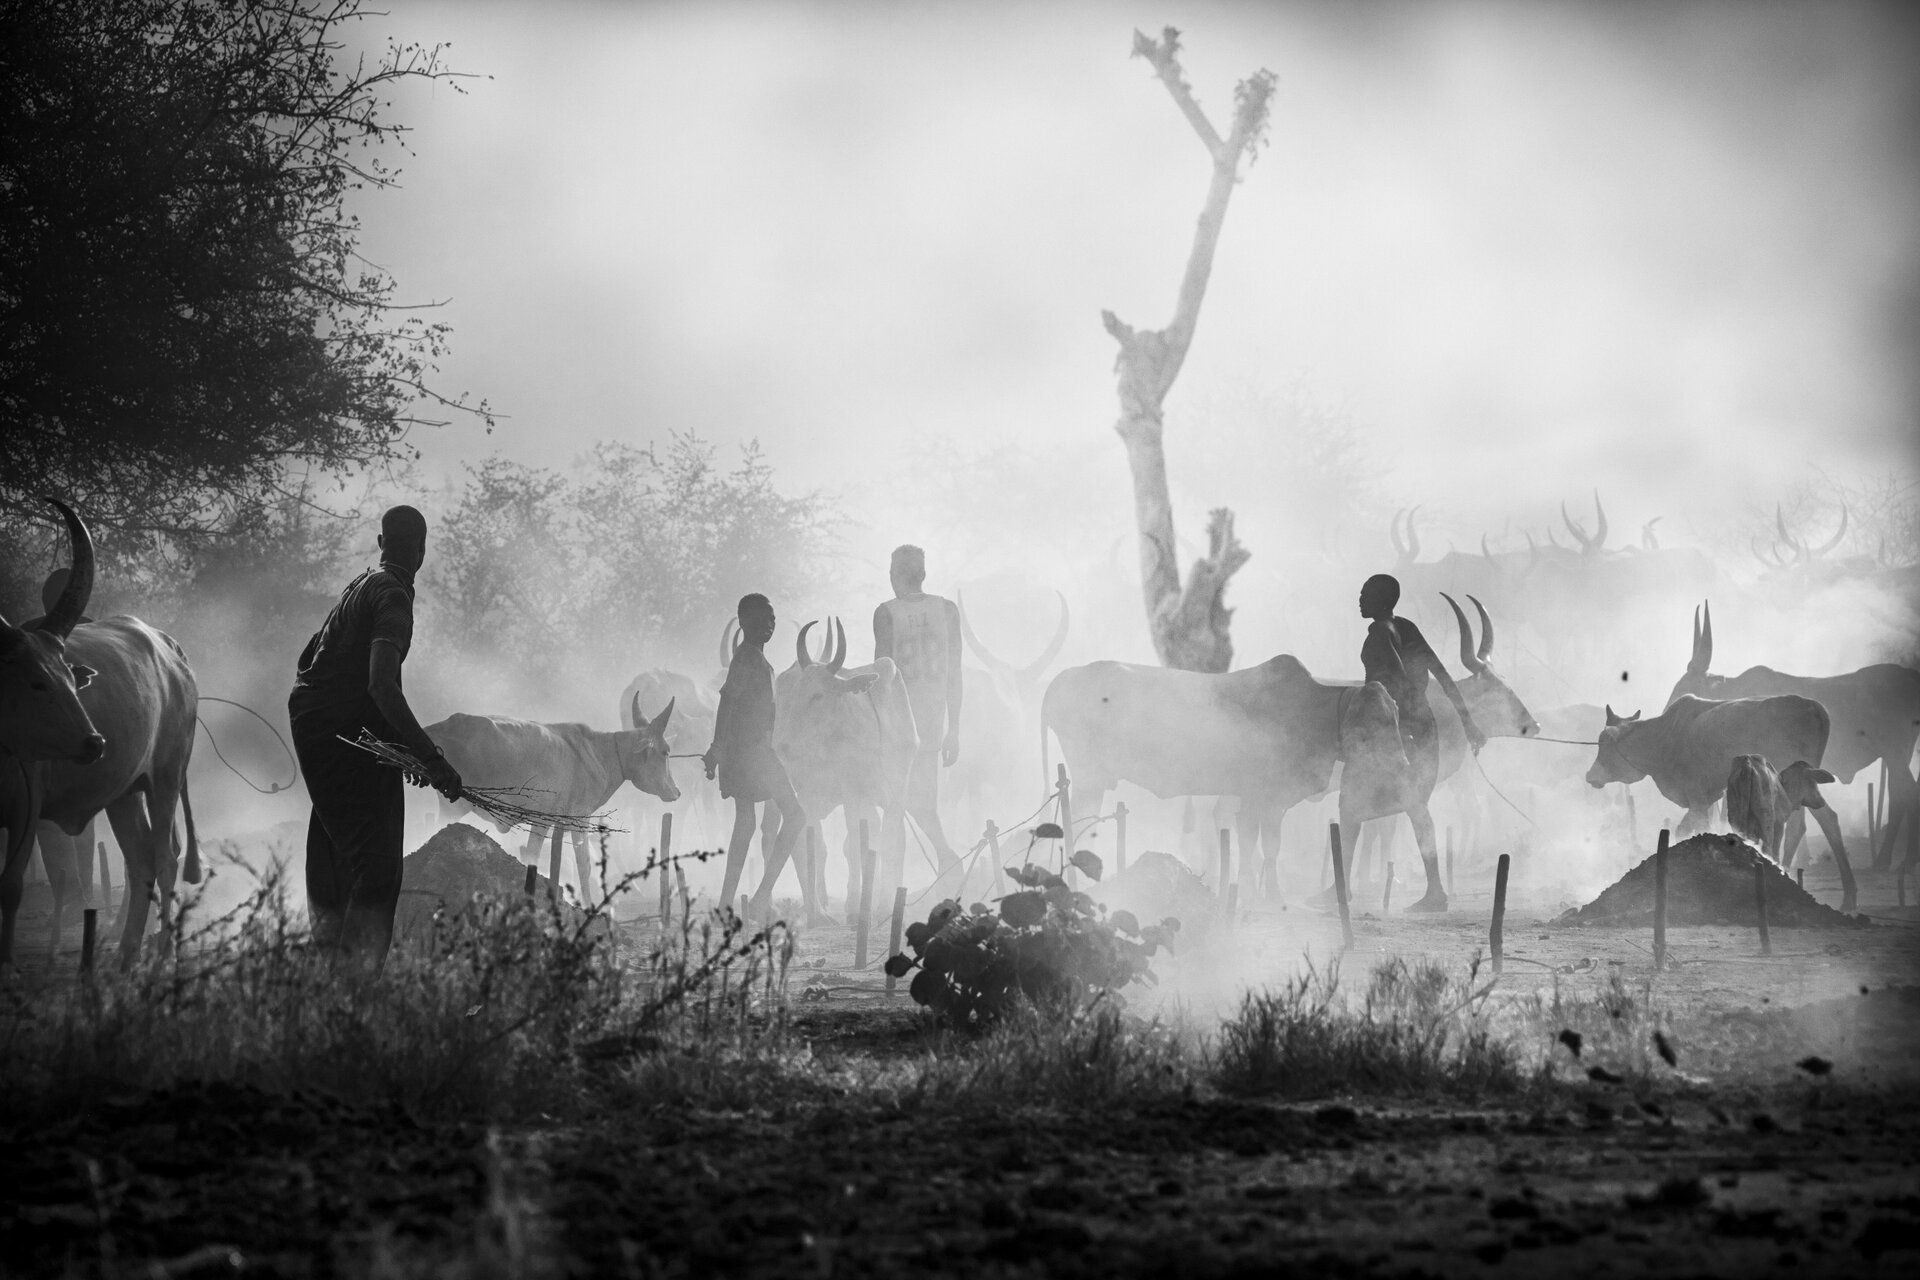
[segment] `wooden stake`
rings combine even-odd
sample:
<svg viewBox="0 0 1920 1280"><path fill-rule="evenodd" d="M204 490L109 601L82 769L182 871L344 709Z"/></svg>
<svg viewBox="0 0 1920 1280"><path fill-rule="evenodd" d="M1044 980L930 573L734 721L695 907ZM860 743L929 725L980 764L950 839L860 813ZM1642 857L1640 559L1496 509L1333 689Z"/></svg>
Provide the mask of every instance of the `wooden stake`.
<svg viewBox="0 0 1920 1280"><path fill-rule="evenodd" d="M550 897L556 902L560 900L560 886L561 860L564 835L564 830L557 823L552 830L550 856Z"/></svg>
<svg viewBox="0 0 1920 1280"><path fill-rule="evenodd" d="M1796 869L1796 882L1798 887L1804 890L1804 876L1805 868L1803 866Z"/></svg>
<svg viewBox="0 0 1920 1280"><path fill-rule="evenodd" d="M1450 898L1454 896L1455 890L1454 866L1455 862L1454 829L1449 825L1445 830L1445 848L1447 891Z"/></svg>
<svg viewBox="0 0 1920 1280"><path fill-rule="evenodd" d="M998 839L999 833L997 825L989 819L984 835L988 843L988 852L993 864L995 893L1002 896L1005 892L1005 882Z"/></svg>
<svg viewBox="0 0 1920 1280"><path fill-rule="evenodd" d="M1754 876L1758 926L1762 956L1771 956L1770 932L1768 926L1765 879L1768 873L1766 867L1756 864L1754 868Z"/></svg>
<svg viewBox="0 0 1920 1280"><path fill-rule="evenodd" d="M1219 853L1220 883L1219 894L1223 901L1226 897L1231 878L1231 843L1229 830L1223 827L1219 829Z"/></svg>
<svg viewBox="0 0 1920 1280"><path fill-rule="evenodd" d="M1329 831L1334 885L1343 934L1343 949L1351 950L1354 944L1349 911L1347 880L1342 848L1342 836L1340 824L1336 821L1329 824Z"/></svg>
<svg viewBox="0 0 1920 1280"><path fill-rule="evenodd" d="M907 897L907 891L903 885L896 888L892 913L887 955L890 958L900 952ZM886 992L890 995L894 994L897 979L889 973L886 979Z"/></svg>
<svg viewBox="0 0 1920 1280"><path fill-rule="evenodd" d="M1666 964L1667 865L1670 833L1664 826L1659 833L1655 857L1654 948L1654 960L1656 971L1664 971Z"/></svg>
<svg viewBox="0 0 1920 1280"><path fill-rule="evenodd" d="M1869 853L1874 858L1878 858L1879 830L1875 785L1871 782L1867 783L1868 796L1868 817Z"/></svg>
<svg viewBox="0 0 1920 1280"><path fill-rule="evenodd" d="M112 882L110 872L110 863L105 842L99 842L97 850L100 870L100 902L102 906L112 906Z"/></svg>
<svg viewBox="0 0 1920 1280"><path fill-rule="evenodd" d="M1510 854L1502 853L1497 862L1493 907L1490 931L1490 941L1492 972L1499 976L1503 967L1503 926L1511 859Z"/></svg>
<svg viewBox="0 0 1920 1280"><path fill-rule="evenodd" d="M94 969L94 961L98 913L96 908L88 907L83 910L83 929L81 962L80 966L82 974L91 975Z"/></svg>
<svg viewBox="0 0 1920 1280"><path fill-rule="evenodd" d="M524 892L527 896L532 896L536 892L537 878L537 865L530 863L525 867Z"/></svg>
<svg viewBox="0 0 1920 1280"><path fill-rule="evenodd" d="M869 921L875 871L875 852L869 847L864 847L861 852L862 880L860 904L857 926L854 967L858 970L865 970L867 959Z"/></svg>
<svg viewBox="0 0 1920 1280"><path fill-rule="evenodd" d="M1116 835L1115 839L1116 875L1125 871L1127 863L1127 832L1128 810L1125 802L1116 802L1115 810Z"/></svg>
<svg viewBox="0 0 1920 1280"><path fill-rule="evenodd" d="M870 847L868 822L863 818L858 824L858 850L857 860L850 868L850 874L863 881L865 877L868 864L866 852ZM851 900L847 903L847 911L852 912L857 904ZM903 839L905 834L903 829Z"/></svg>
<svg viewBox="0 0 1920 1280"><path fill-rule="evenodd" d="M1385 863L1385 885L1383 893L1382 912L1384 917L1390 910L1390 903L1393 884L1394 863L1390 860Z"/></svg>
<svg viewBox="0 0 1920 1280"><path fill-rule="evenodd" d="M1071 786L1066 767L1064 763L1057 766L1057 791L1062 832L1061 862L1060 871L1070 887L1074 885L1073 873L1067 861L1073 851L1074 831L1071 798Z"/></svg>
<svg viewBox="0 0 1920 1280"><path fill-rule="evenodd" d="M673 815L669 812L663 812L661 821L658 855L659 893L660 907L659 916L663 932L670 923L672 912L669 867L673 828Z"/></svg>

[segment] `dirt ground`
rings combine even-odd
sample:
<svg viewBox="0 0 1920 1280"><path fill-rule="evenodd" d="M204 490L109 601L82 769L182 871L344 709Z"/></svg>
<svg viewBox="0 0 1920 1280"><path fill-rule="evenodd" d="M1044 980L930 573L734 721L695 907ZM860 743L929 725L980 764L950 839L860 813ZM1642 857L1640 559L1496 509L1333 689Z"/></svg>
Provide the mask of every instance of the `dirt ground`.
<svg viewBox="0 0 1920 1280"><path fill-rule="evenodd" d="M738 1111L624 1108L590 1124L543 1122L509 1129L433 1124L319 1095L280 1097L221 1083L102 1098L82 1116L34 1130L0 1119L0 1159L14 1192L0 1201L0 1275L428 1273L449 1264L500 1273L657 1276L1062 1275L1217 1276L1295 1271L1332 1275L1912 1275L1920 1254L1920 908L1897 909L1891 877L1863 874L1861 904L1875 928L1775 931L1769 958L1750 929L1674 929L1671 969L1655 975L1644 931L1552 926L1565 902L1516 900L1508 910L1502 994L1551 1002L1625 987L1671 1027L1679 1063L1649 1085L1569 1086L1551 1106L1467 1107L1331 1097L1289 1106L1200 1093L1122 1108L998 1106L993 1098L910 1102L821 1086ZM815 930L801 937L792 982L795 1033L816 1058L885 1065L929 1052L926 1025L903 993L887 996L874 970L886 946L877 923L866 974L851 969L852 929ZM1141 1010L1201 1020L1230 1002L1236 983L1277 980L1336 953L1340 925L1330 913L1294 905L1248 912L1169 978L1170 994ZM1348 974L1395 953L1461 966L1487 946L1488 898L1463 886L1448 916L1419 918L1358 911ZM1812 1055L1833 1065L1817 1080L1793 1064ZM1233 983L1198 982L1230 956ZM1839 890L1810 875L1807 888L1834 902Z"/></svg>

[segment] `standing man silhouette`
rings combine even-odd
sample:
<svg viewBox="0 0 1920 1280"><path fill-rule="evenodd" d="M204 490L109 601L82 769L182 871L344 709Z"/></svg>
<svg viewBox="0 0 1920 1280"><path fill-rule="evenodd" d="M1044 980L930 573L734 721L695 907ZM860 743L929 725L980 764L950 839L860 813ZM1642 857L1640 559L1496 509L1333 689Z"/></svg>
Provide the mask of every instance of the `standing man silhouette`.
<svg viewBox="0 0 1920 1280"><path fill-rule="evenodd" d="M377 968L389 949L402 876L404 802L403 775L347 742L365 730L382 741L402 745L424 763L424 781L452 800L461 796L461 776L419 724L402 690L401 673L413 636L414 579L424 560L427 526L422 513L410 506L396 506L383 513L379 538L380 566L355 578L301 654L288 706L293 747L313 805L307 834L305 875L314 940L322 947Z"/></svg>
<svg viewBox="0 0 1920 1280"><path fill-rule="evenodd" d="M1366 580L1359 593L1359 613L1371 621L1361 652L1366 681L1382 683L1395 703L1410 770L1405 811L1413 828L1427 877L1426 895L1405 909L1411 912L1444 912L1449 905L1440 875L1433 826L1428 804L1438 779L1438 726L1426 697L1429 673L1436 679L1458 715L1471 749L1477 754L1487 741L1471 716L1453 680L1414 622L1394 615L1401 587L1392 575L1376 574Z"/></svg>
<svg viewBox="0 0 1920 1280"><path fill-rule="evenodd" d="M891 658L902 674L920 743L910 769L905 809L934 845L942 877L960 863L945 835L939 815L939 769L954 765L960 749L958 726L962 699L961 638L958 610L952 601L924 592L925 554L918 546L901 545L892 552L889 577L895 596L877 607L874 615L875 659ZM887 896L903 879L906 831L900 808L889 806L882 824L878 903L891 902Z"/></svg>

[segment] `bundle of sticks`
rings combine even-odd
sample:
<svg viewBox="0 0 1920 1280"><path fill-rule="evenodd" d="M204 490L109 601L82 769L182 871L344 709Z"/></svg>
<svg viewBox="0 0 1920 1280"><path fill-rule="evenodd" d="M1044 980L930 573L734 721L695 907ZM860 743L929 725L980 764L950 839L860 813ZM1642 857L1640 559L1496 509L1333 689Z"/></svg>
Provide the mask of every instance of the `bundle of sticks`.
<svg viewBox="0 0 1920 1280"><path fill-rule="evenodd" d="M556 813L537 808L526 802L533 797L551 795L545 790L523 787L485 787L462 784L460 798L476 811L506 826L523 826L531 829L560 828L598 836L621 830L608 824L604 813L581 816ZM417 757L403 747L382 741L363 729L354 740L340 734L340 740L369 753L384 764L397 769L410 778L425 779L428 767Z"/></svg>

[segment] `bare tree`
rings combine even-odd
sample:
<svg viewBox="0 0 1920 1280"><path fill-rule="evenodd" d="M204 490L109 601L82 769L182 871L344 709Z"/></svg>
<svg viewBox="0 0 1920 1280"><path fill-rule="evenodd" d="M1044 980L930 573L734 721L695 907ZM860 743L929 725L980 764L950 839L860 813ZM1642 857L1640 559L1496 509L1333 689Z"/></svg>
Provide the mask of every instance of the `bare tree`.
<svg viewBox="0 0 1920 1280"><path fill-rule="evenodd" d="M1227 671L1232 657L1229 626L1231 614L1222 601L1227 581L1250 557L1234 535L1232 513L1224 507L1212 510L1209 521L1209 552L1192 566L1183 590L1178 564L1163 445L1163 404L1190 346L1228 204L1244 156L1250 165L1265 132L1275 77L1261 69L1237 85L1232 130L1223 140L1195 99L1178 63L1178 31L1168 26L1157 42L1135 31L1132 55L1146 58L1212 157L1213 171L1172 320L1161 330L1135 330L1105 310L1102 322L1119 344L1116 369L1121 412L1114 426L1127 447L1133 477L1143 592L1149 628L1158 657L1171 668L1210 672Z"/></svg>

